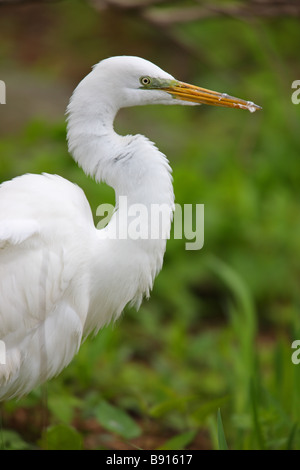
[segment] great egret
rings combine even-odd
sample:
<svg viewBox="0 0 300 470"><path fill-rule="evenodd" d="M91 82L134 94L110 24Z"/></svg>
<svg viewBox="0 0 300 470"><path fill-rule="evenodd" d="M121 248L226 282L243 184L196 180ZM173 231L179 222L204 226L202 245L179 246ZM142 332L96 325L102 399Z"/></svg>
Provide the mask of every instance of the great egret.
<svg viewBox="0 0 300 470"><path fill-rule="evenodd" d="M161 270L166 243L166 236L156 239L136 239L111 237L110 232L118 215L120 226L127 223L128 213L117 206L120 196L126 196L128 204L140 203L147 207L153 204L164 204L171 209L165 231L170 232L174 198L170 166L167 159L148 139L141 135L119 136L113 129L114 118L120 108L148 104L205 104L247 109L252 112L260 108L253 103L181 82L148 61L137 57L121 56L102 60L79 84L72 95L68 108L68 141L70 153L87 174L93 176L98 182L104 181L114 188L116 196L116 210L110 223L102 231L95 228L90 207L82 189L59 176L27 174L0 185L0 338L6 349L6 362L0 365L0 400L26 394L39 384L56 375L68 364L79 349L82 339L117 318L129 302L139 305L143 297L149 295L155 276Z"/></svg>

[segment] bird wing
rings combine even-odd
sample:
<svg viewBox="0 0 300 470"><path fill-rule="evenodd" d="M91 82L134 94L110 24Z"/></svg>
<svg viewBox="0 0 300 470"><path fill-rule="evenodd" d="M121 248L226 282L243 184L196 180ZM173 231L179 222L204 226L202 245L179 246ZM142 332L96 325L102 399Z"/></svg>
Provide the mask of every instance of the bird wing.
<svg viewBox="0 0 300 470"><path fill-rule="evenodd" d="M94 228L90 208L81 189L64 179L48 175L24 175L0 186L0 339L6 344L6 364L0 364L0 399L7 398L31 390L34 386L56 374L69 363L79 348L88 307L88 299L89 281L86 266L86 253L81 246L90 246L85 238L90 232L90 228Z"/></svg>
<svg viewBox="0 0 300 470"><path fill-rule="evenodd" d="M0 222L0 249L5 247L6 245L10 244L12 245L21 243L29 238L33 235L39 233L40 227L38 223L34 220L29 219L25 220L11 219L13 220L4 220Z"/></svg>

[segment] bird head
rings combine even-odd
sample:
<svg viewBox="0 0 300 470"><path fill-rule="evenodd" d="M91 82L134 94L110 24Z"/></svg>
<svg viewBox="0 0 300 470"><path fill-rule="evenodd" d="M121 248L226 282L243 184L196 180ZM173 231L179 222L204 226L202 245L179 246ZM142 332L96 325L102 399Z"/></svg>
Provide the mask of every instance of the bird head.
<svg viewBox="0 0 300 470"><path fill-rule="evenodd" d="M252 102L233 97L225 93L221 93L182 82L176 79L171 75L167 73L157 66L146 60L138 57L126 56L117 56L102 60L96 65L86 79L93 82L94 86L101 90L102 96L107 93L112 103L112 98L117 108L150 104L172 104L191 105L204 104L216 106L245 109L253 112L261 108Z"/></svg>

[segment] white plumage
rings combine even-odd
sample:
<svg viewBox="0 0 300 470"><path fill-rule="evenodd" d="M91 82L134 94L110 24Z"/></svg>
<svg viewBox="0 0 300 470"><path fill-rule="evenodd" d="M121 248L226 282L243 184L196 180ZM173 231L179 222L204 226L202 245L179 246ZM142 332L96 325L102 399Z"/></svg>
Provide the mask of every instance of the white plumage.
<svg viewBox="0 0 300 470"><path fill-rule="evenodd" d="M129 214L118 209L119 196L126 196L128 205L139 203L148 208L153 204L165 204L170 209L164 235L170 232L174 199L170 166L166 158L148 139L141 135L121 137L113 129L114 118L121 107L154 103L169 104L193 104L215 99L215 105L250 108L253 104L225 96L209 98L206 91L182 83L146 60L134 57L115 57L100 62L78 86L72 96L68 109L68 135L69 149L74 158L87 174L91 175L98 181L104 181L114 188L116 195L116 211L107 227L102 230L95 229L90 207L82 189L57 175L23 175L0 185L0 338L6 345L6 364L0 364L0 400L26 394L39 384L56 375L68 364L79 349L82 339L118 317L129 301L139 305L144 295L148 296L155 277L161 268L166 244L165 236L158 239L119 239L111 235L117 219L121 225L127 222Z"/></svg>

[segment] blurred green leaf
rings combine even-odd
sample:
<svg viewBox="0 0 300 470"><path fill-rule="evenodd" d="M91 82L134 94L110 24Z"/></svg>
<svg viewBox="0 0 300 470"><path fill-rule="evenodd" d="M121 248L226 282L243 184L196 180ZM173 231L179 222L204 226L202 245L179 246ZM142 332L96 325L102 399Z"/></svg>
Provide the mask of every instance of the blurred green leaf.
<svg viewBox="0 0 300 470"><path fill-rule="evenodd" d="M73 418L75 409L76 407L80 407L82 403L81 400L71 395L66 393L56 394L52 394L48 395L48 408L53 414L57 418L64 423L70 424Z"/></svg>
<svg viewBox="0 0 300 470"><path fill-rule="evenodd" d="M192 415L193 419L200 424L209 416L214 413L223 405L228 401L229 397L225 396L220 398L214 399L210 401L208 401L195 410Z"/></svg>
<svg viewBox="0 0 300 470"><path fill-rule="evenodd" d="M40 443L41 447L46 450L82 450L82 437L79 432L72 427L65 424L60 424L49 427L43 434Z"/></svg>
<svg viewBox="0 0 300 470"><path fill-rule="evenodd" d="M119 435L126 439L132 439L140 436L141 432L140 427L136 423L125 411L110 404L105 401L101 401L97 406L97 407L94 411L97 419L102 426L109 431L114 432Z"/></svg>
<svg viewBox="0 0 300 470"><path fill-rule="evenodd" d="M157 449L160 450L181 450L186 448L194 439L198 431L192 430L177 435L170 439L166 441L163 445L158 447Z"/></svg>
<svg viewBox="0 0 300 470"><path fill-rule="evenodd" d="M250 383L250 397L252 409L253 425L254 429L254 433L259 449L264 450L266 447L265 441L259 416L259 402L257 389L253 380L253 378Z"/></svg>
<svg viewBox="0 0 300 470"><path fill-rule="evenodd" d="M196 398L184 397L171 397L166 400L165 400L158 404L152 407L150 411L150 415L157 418L162 417L164 414L172 412L174 410L181 411L181 412L185 410L187 405L188 401Z"/></svg>
<svg viewBox="0 0 300 470"><path fill-rule="evenodd" d="M294 441L296 436L296 432L298 427L298 423L295 423L292 427L290 431L290 433L288 437L286 446L286 450L292 450L293 448Z"/></svg>
<svg viewBox="0 0 300 470"><path fill-rule="evenodd" d="M4 429L0 429L0 449L3 450L28 450L33 449L33 445L28 443L25 441L23 439L17 432L10 430Z"/></svg>

